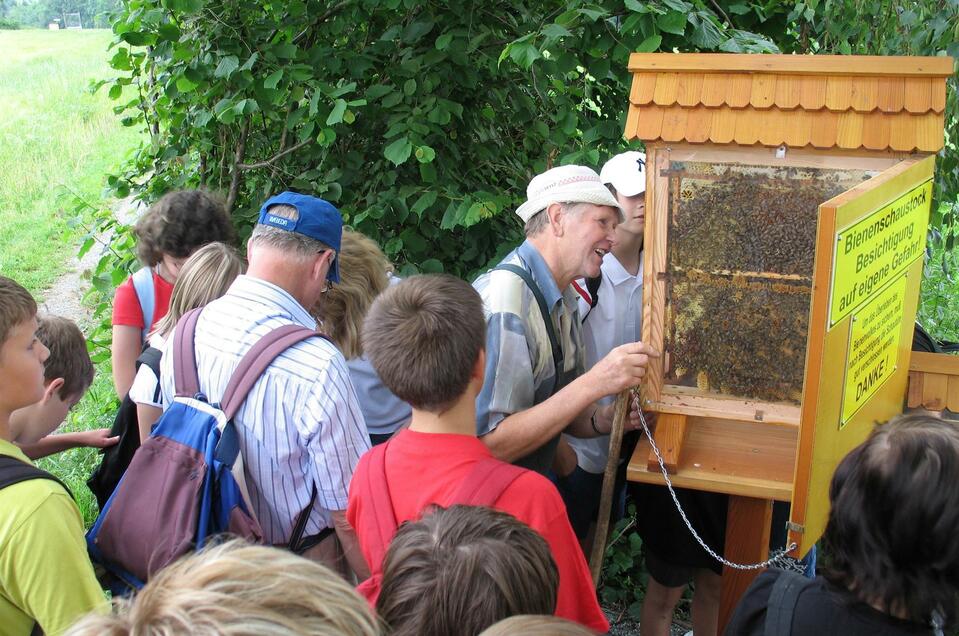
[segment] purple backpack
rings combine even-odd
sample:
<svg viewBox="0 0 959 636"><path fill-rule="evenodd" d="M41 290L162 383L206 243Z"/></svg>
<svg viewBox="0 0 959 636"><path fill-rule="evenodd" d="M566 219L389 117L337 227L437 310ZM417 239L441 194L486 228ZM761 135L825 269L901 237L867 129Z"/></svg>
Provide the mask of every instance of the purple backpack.
<svg viewBox="0 0 959 636"><path fill-rule="evenodd" d="M246 353L230 379L220 404L211 404L200 390L193 337L201 309L196 309L182 316L175 329L173 350L175 398L136 453L124 475L86 536L91 558L121 582L111 581L114 591L142 587L151 575L189 551L201 549L211 536L226 533L262 543L262 530L253 512L246 487L239 440L233 418L255 382L278 355L296 343L321 334L302 326L286 325L267 334ZM298 516L289 546L297 549L316 496L315 484L310 504Z"/></svg>

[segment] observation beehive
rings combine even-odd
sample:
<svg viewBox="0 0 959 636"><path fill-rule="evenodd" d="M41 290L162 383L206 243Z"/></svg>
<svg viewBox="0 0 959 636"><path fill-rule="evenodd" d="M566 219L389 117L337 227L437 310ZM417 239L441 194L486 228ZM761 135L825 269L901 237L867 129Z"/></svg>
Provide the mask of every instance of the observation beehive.
<svg viewBox="0 0 959 636"><path fill-rule="evenodd" d="M789 536L802 556L820 536L828 514L828 483L840 458L867 436L873 425L902 411L931 198L935 153L942 148L947 77L953 74L952 58L699 54L633 54L629 68L633 75L625 137L644 141L647 152L643 340L664 354L651 361L643 391L646 408L660 414L655 435L676 486L731 494L725 556L757 559L765 553L768 534L744 539L750 528L769 528L769 501L791 501ZM646 440L639 443L627 470L630 480L664 483ZM724 581L723 611L731 610L730 597ZM748 577L727 569L724 578Z"/></svg>

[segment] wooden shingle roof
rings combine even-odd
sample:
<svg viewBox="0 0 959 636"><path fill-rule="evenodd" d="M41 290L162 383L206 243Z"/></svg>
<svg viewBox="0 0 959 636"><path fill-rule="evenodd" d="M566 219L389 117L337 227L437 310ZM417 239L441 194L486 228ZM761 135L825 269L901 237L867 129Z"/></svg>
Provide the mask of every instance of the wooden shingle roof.
<svg viewBox="0 0 959 636"><path fill-rule="evenodd" d="M633 77L625 135L647 141L802 147L825 149L937 152L942 146L947 77L953 75L952 57L807 56L789 55L676 54L633 54L628 65Z"/></svg>

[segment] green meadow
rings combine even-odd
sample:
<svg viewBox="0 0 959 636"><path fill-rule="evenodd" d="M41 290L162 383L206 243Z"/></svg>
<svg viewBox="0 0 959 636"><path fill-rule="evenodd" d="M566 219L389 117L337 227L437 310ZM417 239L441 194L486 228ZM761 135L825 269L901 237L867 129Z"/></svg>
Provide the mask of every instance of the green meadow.
<svg viewBox="0 0 959 636"><path fill-rule="evenodd" d="M81 231L65 211L65 196L74 193L90 201L101 201L107 173L116 170L137 144L139 132L122 126L105 91L90 92L91 83L112 76L108 63L111 34L109 30L59 31L28 30L0 32L0 273L16 279L40 299L76 255ZM62 477L75 495L88 525L96 515L96 503L84 482L98 459L94 449L75 449L41 460L38 465ZM93 387L68 418L61 431L72 431L109 426L116 406L108 363L99 366Z"/></svg>
<svg viewBox="0 0 959 636"><path fill-rule="evenodd" d="M90 92L90 83L113 75L108 65L110 30L59 31L25 30L0 32L0 273L15 278L38 296L62 273L75 253L74 246L79 233L61 209L60 201L65 192L72 191L92 201L100 200L105 174L114 170L137 144L138 132L121 126L106 91Z"/></svg>

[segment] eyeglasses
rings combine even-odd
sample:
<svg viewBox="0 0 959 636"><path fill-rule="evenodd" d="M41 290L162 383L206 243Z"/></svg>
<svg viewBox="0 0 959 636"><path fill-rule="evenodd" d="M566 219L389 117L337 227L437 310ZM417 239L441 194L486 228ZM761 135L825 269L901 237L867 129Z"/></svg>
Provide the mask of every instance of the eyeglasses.
<svg viewBox="0 0 959 636"><path fill-rule="evenodd" d="M330 249L322 249L317 252L318 254L322 254L326 252L333 252L333 256L330 262L329 269L328 271L333 269L335 265L337 256L334 250ZM325 282L325 286L320 293L324 294L333 289L334 285L332 281L328 277Z"/></svg>

